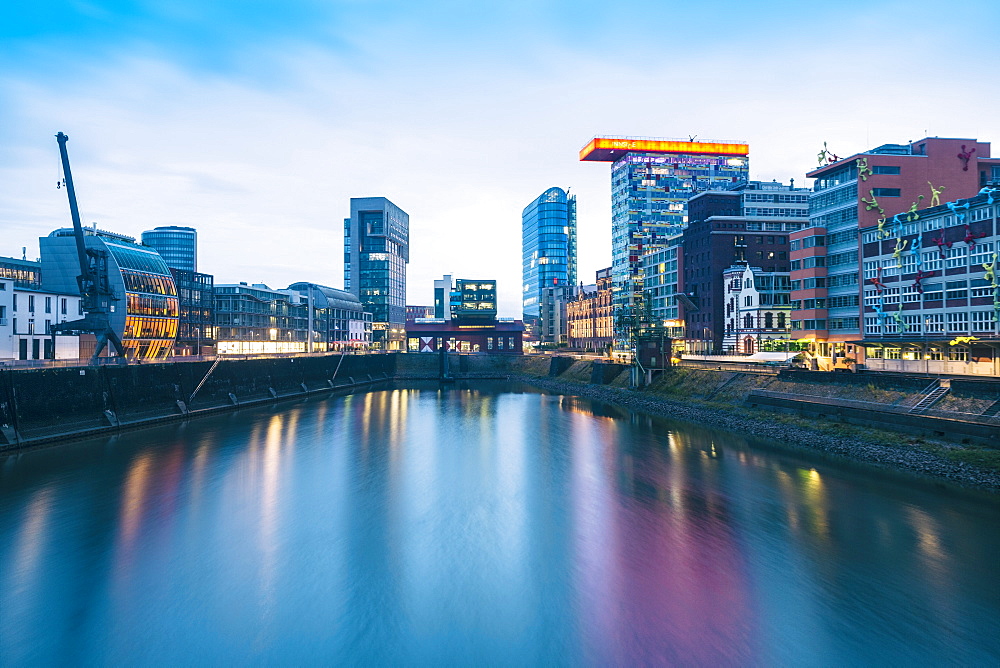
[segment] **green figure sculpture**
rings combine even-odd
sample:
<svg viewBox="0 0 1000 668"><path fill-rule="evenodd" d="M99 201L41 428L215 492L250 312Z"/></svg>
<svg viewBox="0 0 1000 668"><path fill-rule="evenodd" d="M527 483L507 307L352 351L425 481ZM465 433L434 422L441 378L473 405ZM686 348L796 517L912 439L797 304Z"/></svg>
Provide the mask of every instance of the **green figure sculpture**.
<svg viewBox="0 0 1000 668"><path fill-rule="evenodd" d="M872 170L868 166L867 158L860 158L856 160L858 175L863 181L867 181L868 176L873 174Z"/></svg>
<svg viewBox="0 0 1000 668"><path fill-rule="evenodd" d="M871 198L870 200L866 199L862 196L861 200L866 206L866 210L877 209L880 214L884 216L884 210L879 204L876 198L871 190L870 190L869 194Z"/></svg>
<svg viewBox="0 0 1000 668"><path fill-rule="evenodd" d="M918 208L920 202L925 197L922 195L918 195L918 200L913 203L910 208L907 212L907 216L906 218L907 222L918 220L919 216L916 212Z"/></svg>

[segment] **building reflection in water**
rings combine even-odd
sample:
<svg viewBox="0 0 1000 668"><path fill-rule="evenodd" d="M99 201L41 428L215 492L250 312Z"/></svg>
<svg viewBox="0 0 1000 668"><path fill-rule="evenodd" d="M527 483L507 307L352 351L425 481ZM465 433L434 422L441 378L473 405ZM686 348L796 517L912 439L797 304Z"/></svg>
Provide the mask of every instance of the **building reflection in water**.
<svg viewBox="0 0 1000 668"><path fill-rule="evenodd" d="M571 397L479 391L433 385L266 408L139 432L89 446L29 452L0 469L0 602L0 629L16 629L16 642L0 631L0 652L12 665L59 659L67 647L81 663L182 663L192 652L218 663L470 664L475 663L618 665L797 665L819 656L833 664L924 662L980 665L1000 651L1000 590L995 577L998 511L760 448L740 437L641 416Z"/></svg>

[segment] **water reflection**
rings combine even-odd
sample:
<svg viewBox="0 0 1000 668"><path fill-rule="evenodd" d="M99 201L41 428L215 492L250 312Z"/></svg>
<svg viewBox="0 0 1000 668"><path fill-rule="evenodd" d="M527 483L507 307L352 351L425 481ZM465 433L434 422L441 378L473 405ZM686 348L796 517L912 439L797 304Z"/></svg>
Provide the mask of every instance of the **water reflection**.
<svg viewBox="0 0 1000 668"><path fill-rule="evenodd" d="M251 411L19 455L0 468L0 605L0 656L5 664L80 662L145 664L216 663L491 663L516 665L994 663L1000 652L1000 588L993 573L1000 540L998 507L759 449L736 436L631 414L577 398L430 385Z"/></svg>

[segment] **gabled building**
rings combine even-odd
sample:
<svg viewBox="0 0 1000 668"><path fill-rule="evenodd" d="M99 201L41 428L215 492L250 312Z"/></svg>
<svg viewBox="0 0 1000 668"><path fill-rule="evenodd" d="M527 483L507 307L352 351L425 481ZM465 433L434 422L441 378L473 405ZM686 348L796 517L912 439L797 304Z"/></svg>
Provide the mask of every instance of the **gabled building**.
<svg viewBox="0 0 1000 668"><path fill-rule="evenodd" d="M569 343L570 347L589 352L607 353L612 345L614 337L614 319L613 312L611 267L596 271L596 284L582 286L578 291L577 296L566 304Z"/></svg>
<svg viewBox="0 0 1000 668"><path fill-rule="evenodd" d="M790 290L789 272L767 272L744 263L732 266L722 273L726 287L725 306L725 332L723 340L723 353L750 355L762 351L771 352L790 349L790 306L788 298Z"/></svg>

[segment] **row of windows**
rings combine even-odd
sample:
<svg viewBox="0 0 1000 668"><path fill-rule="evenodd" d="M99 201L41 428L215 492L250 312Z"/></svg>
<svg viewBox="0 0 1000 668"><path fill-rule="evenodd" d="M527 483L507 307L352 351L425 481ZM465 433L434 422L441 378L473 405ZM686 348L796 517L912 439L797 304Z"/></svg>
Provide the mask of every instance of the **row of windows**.
<svg viewBox="0 0 1000 668"><path fill-rule="evenodd" d="M59 312L64 315L68 313L68 298L64 297L56 298L49 296L44 296L44 313L53 313L53 307L54 299L59 299ZM27 297L27 312L34 313L36 309L36 296L28 294ZM12 294L12 311L16 312L19 311L19 294ZM0 289L6 289L6 285L0 282Z"/></svg>
<svg viewBox="0 0 1000 668"><path fill-rule="evenodd" d="M160 318L127 316L126 320L123 339L175 339L177 334L177 326L178 322L176 318Z"/></svg>

